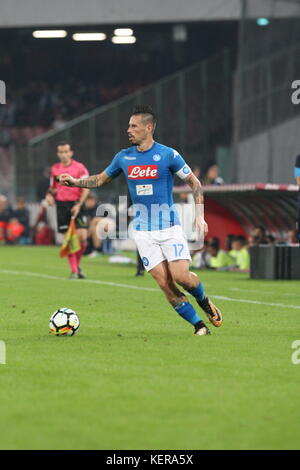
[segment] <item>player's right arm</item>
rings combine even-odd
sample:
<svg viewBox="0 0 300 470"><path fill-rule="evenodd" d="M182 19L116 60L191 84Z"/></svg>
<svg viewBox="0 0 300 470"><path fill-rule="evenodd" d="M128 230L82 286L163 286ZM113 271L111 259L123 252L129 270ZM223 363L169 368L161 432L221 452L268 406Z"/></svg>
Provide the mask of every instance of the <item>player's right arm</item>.
<svg viewBox="0 0 300 470"><path fill-rule="evenodd" d="M108 183L115 177L119 175L122 171L120 163L120 158L121 152L119 152L113 159L111 163L102 173L80 179L76 179L67 174L60 175L60 184L67 186L74 186L84 188L90 188L88 189L99 187L104 185Z"/></svg>
<svg viewBox="0 0 300 470"><path fill-rule="evenodd" d="M103 171L102 173L90 176L85 178L79 179L74 178L68 174L64 174L60 175L59 179L61 184L66 186L70 186L84 188L94 188L102 186L110 182L112 179L111 177L107 175L106 171Z"/></svg>

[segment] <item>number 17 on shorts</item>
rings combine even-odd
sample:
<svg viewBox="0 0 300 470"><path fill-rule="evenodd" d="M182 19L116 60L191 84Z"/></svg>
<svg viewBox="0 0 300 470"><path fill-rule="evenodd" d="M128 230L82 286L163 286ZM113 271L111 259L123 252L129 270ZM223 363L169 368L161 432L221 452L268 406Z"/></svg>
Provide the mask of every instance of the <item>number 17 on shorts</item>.
<svg viewBox="0 0 300 470"><path fill-rule="evenodd" d="M180 243L178 244L174 244L172 245L174 249L174 254L175 258L180 258L182 254L184 248L184 244Z"/></svg>

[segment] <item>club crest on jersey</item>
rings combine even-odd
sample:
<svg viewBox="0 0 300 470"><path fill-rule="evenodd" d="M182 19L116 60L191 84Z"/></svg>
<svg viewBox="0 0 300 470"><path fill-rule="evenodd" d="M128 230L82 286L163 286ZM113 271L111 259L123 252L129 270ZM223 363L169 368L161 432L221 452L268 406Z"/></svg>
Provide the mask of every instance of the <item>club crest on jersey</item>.
<svg viewBox="0 0 300 470"><path fill-rule="evenodd" d="M161 155L157 154L153 155L153 160L156 161L160 161L161 159Z"/></svg>
<svg viewBox="0 0 300 470"><path fill-rule="evenodd" d="M134 165L130 165L129 167L128 165L128 179L157 179L158 177L158 169L157 165L144 165L138 166Z"/></svg>

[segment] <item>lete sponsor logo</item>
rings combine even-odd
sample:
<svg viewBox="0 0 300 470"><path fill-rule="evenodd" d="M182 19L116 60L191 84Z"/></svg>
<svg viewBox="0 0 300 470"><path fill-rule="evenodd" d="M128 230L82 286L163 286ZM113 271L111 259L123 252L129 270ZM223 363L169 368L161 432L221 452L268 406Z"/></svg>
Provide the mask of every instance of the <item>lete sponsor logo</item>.
<svg viewBox="0 0 300 470"><path fill-rule="evenodd" d="M136 166L130 165L132 166L128 166L128 179L157 179L158 177L158 169L157 165L146 165Z"/></svg>

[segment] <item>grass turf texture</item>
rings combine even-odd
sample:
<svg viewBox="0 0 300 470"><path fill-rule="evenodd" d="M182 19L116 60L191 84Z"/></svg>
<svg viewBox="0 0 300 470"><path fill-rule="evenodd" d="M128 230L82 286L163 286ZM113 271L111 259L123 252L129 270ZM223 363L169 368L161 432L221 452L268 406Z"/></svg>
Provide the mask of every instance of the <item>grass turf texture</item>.
<svg viewBox="0 0 300 470"><path fill-rule="evenodd" d="M300 305L299 281L252 281L245 274L200 272L206 291L223 311L225 321L221 329L211 326L212 336L194 337L192 328L176 314L159 291L126 289L119 286L102 285L81 280L66 280L69 274L66 262L58 258L58 248L40 247L1 247L0 272L1 305L0 318L0 339L7 343L7 364L0 366L0 407L2 430L0 440L0 449L299 449L300 414L299 403L300 365L292 365L292 341L300 339L299 320L300 310L287 307ZM135 279L135 266L109 265L106 258L83 259L83 267L90 279L155 289L156 285L149 275ZM79 332L73 337L55 337L48 335L48 319L57 307L68 307L77 311L81 321ZM286 308L267 305L213 299L213 295L272 303L286 304ZM28 275L29 272L64 278L60 280ZM3 269L20 273L3 273Z"/></svg>

